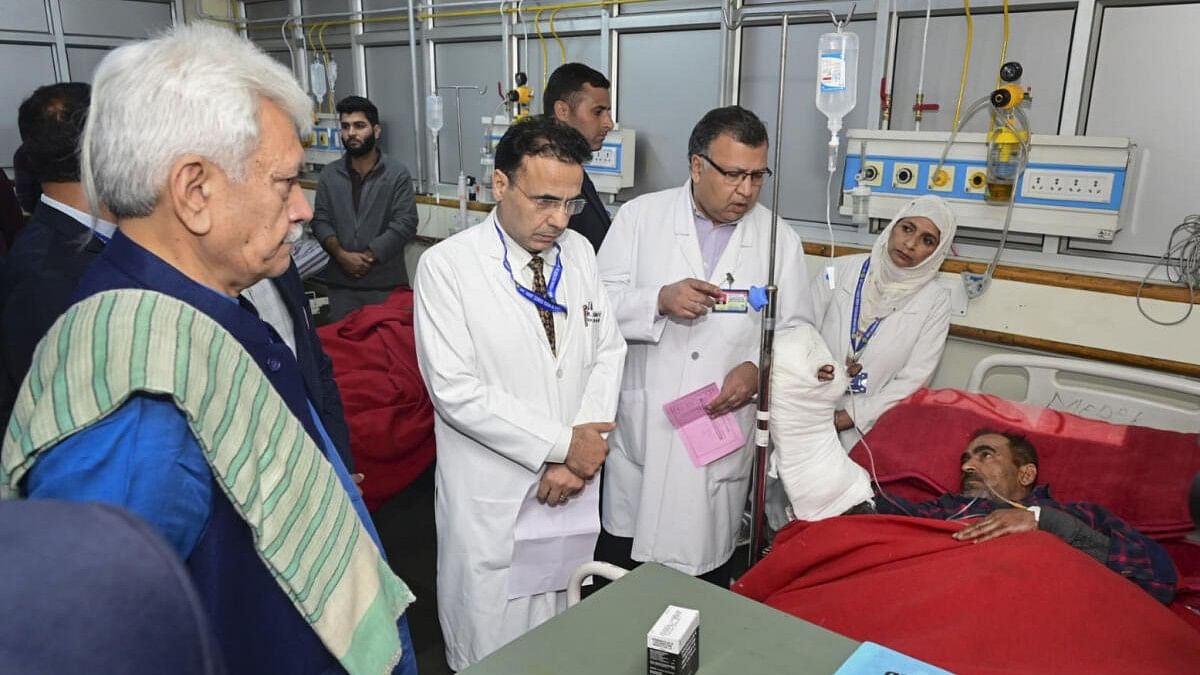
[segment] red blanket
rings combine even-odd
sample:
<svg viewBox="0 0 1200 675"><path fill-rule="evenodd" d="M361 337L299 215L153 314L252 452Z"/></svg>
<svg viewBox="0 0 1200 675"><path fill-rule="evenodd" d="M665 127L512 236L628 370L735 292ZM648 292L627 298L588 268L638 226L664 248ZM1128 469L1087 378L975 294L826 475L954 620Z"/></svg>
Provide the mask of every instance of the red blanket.
<svg viewBox="0 0 1200 675"><path fill-rule="evenodd" d="M1024 433L1039 451L1039 482L1049 483L1058 501L1088 501L1101 504L1148 535L1162 539L1184 536L1194 529L1187 506L1187 495L1192 478L1200 468L1200 440L1195 433L1172 432L1135 425L1113 424L1039 406L1017 403L994 396L947 389L921 389L883 415L866 437L874 458L876 474L883 486L917 502L958 489L961 472L958 457L973 432L982 427ZM850 456L870 471L870 460L861 442Z"/></svg>
<svg viewBox="0 0 1200 675"><path fill-rule="evenodd" d="M400 288L385 303L363 307L335 323L318 329L323 347L333 361L335 379L342 395L356 470L365 475L361 485L368 508L373 510L411 483L432 464L435 454L433 427L433 408L417 366L412 317L412 291Z"/></svg>
<svg viewBox="0 0 1200 675"><path fill-rule="evenodd" d="M1200 666L1200 636L1141 589L1046 532L1011 535L980 544L961 543L949 537L962 523L889 516L850 516L812 523L796 522L779 532L772 552L733 586L736 592L855 639L873 641L958 673L1192 673Z"/></svg>

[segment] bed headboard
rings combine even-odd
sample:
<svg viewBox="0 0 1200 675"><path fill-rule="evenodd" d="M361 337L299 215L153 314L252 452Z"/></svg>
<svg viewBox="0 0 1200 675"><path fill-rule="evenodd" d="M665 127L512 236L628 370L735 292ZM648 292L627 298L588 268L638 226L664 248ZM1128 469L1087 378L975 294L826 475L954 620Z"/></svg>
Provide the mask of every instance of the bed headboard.
<svg viewBox="0 0 1200 675"><path fill-rule="evenodd" d="M974 369L966 388L970 392L981 392L985 378L995 369L1014 369L1022 373L1027 383L1027 391L1022 402L1120 424L1130 424L1183 432L1200 432L1200 381L1157 372L1099 362L1057 357L1022 354L993 354L981 360Z"/></svg>

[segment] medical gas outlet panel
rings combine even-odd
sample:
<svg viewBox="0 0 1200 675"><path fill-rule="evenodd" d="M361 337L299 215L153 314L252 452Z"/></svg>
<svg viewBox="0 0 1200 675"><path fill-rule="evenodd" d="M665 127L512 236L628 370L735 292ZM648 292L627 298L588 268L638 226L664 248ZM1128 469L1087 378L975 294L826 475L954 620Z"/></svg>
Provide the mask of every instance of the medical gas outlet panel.
<svg viewBox="0 0 1200 675"><path fill-rule="evenodd" d="M305 162L317 166L322 166L333 162L341 158L345 151L340 138L340 120L338 114L320 113L305 144Z"/></svg>
<svg viewBox="0 0 1200 675"><path fill-rule="evenodd" d="M636 130L624 128L610 130L600 149L594 152L590 161L583 166L593 182L598 193L612 195L616 195L621 189L633 187L636 155ZM498 118L491 126L491 146L493 150L508 128L508 123Z"/></svg>
<svg viewBox="0 0 1200 675"><path fill-rule="evenodd" d="M916 195L935 194L949 201L962 227L1000 230L1005 222L1007 203L986 202L988 135L980 133L958 133L941 168L937 169L949 132L848 130L841 215L854 215L853 189L861 183L871 189L865 205L866 217L889 220ZM1129 139L1082 136L1032 135L1027 166L1012 192L1014 198L1011 231L1111 241L1124 224L1123 216L1130 211L1132 187L1136 184L1136 147Z"/></svg>

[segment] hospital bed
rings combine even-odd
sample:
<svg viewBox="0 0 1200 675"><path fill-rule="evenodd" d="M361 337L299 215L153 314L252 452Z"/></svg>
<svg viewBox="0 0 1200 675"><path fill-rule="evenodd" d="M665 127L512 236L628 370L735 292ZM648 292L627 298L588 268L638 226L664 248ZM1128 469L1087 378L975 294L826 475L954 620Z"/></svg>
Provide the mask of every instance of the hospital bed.
<svg viewBox="0 0 1200 675"><path fill-rule="evenodd" d="M1030 355L997 355L980 361L965 390L921 389L883 416L850 455L874 475L885 494L920 502L959 488L959 455L975 429L1023 432L1040 451L1040 483L1048 483L1056 500L1099 502L1165 546L1181 572L1178 597L1170 609L1157 603L1141 589L1045 533L1006 537L979 545L961 544L947 536L958 524L884 516L857 516L788 525L776 537L773 551L734 585L738 592L858 640L873 640L956 672L1191 672L1200 661L1200 595L1200 554L1188 508L1188 490L1200 464L1200 382L1122 366ZM985 392L1002 390L1008 398Z"/></svg>

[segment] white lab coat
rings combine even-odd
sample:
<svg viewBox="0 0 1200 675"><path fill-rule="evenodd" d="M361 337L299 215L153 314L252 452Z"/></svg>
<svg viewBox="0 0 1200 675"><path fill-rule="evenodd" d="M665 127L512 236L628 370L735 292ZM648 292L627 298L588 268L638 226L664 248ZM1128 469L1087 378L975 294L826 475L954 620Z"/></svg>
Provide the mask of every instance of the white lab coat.
<svg viewBox="0 0 1200 675"><path fill-rule="evenodd" d="M563 270L556 300L568 308L564 329L556 331L558 358L551 351L535 306L519 295L502 263L503 248L495 230L495 211L482 223L432 247L421 256L415 281L415 330L418 361L436 410L435 429L437 448L435 511L438 534L438 604L449 666L460 671L565 608L565 592L554 592L508 600L507 583L518 511L531 486L537 483L555 445L569 438L574 424L613 421L625 348L597 271L593 250L585 238L569 229L560 239ZM589 302L601 317L585 326L583 306ZM594 480L586 489L599 489Z"/></svg>
<svg viewBox="0 0 1200 675"><path fill-rule="evenodd" d="M950 301L948 291L932 281L922 288L902 307L883 319L861 356L863 371L869 375L865 381L866 393L843 397L837 407L847 411L864 434L869 431L879 417L891 407L927 383L939 363L948 333ZM830 290L820 274L814 276L811 286L814 306L821 332L837 364L843 364L851 351L849 340L854 298L861 267L868 254L838 257L834 262L836 279L835 290ZM840 433L843 445L848 451L861 439L857 431L849 429Z"/></svg>
<svg viewBox="0 0 1200 675"><path fill-rule="evenodd" d="M729 371L742 362L759 360L761 315L751 309L747 314L708 314L691 322L659 317L656 300L661 287L688 277L705 279L688 182L684 186L642 196L621 207L598 255L599 268L629 347L622 383L616 430L609 438L610 450L604 473L602 524L613 535L633 538L632 558L657 562L694 576L716 569L731 557L746 500L752 459L754 404L745 405L735 413L748 442L744 447L702 468L695 467L663 410L663 404L714 382L720 387ZM771 221L768 209L756 204L737 227L708 281L727 288L726 274L733 276L733 288L767 285ZM780 221L777 244L778 327L812 321L811 301L801 239L791 227Z"/></svg>

